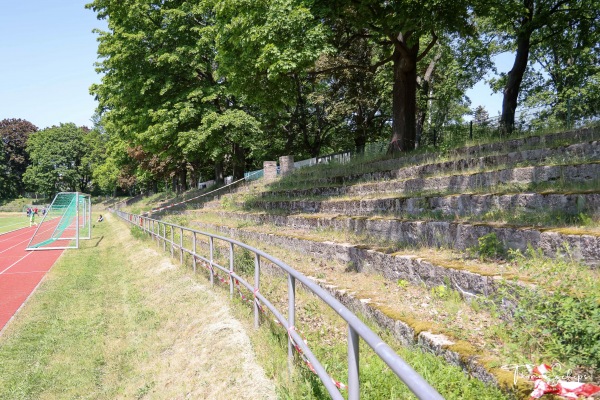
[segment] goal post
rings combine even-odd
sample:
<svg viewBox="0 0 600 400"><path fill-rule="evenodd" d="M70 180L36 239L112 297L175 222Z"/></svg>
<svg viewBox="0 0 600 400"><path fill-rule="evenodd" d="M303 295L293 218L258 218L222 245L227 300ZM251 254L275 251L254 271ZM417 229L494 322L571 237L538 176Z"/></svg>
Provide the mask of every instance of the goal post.
<svg viewBox="0 0 600 400"><path fill-rule="evenodd" d="M29 250L39 250L62 249L79 248L79 241L82 239L91 239L91 195L78 192L60 192L55 197L43 216L36 229L26 249Z"/></svg>

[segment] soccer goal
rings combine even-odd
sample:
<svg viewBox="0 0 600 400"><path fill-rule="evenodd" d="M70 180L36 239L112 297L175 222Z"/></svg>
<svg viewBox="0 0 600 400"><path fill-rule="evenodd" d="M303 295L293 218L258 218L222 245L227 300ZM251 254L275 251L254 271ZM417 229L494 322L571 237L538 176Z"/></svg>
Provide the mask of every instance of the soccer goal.
<svg viewBox="0 0 600 400"><path fill-rule="evenodd" d="M41 219L26 249L31 250L66 249L75 248L79 248L79 241L82 239L91 239L91 196L87 194L76 192L60 192L55 197L50 206L46 209L44 214L39 216Z"/></svg>

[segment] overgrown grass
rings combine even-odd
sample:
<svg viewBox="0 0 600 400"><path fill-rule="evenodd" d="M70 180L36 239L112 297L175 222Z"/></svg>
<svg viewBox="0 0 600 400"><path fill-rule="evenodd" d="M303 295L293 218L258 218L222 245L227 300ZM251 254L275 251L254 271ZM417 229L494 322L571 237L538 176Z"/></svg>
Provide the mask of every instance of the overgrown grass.
<svg viewBox="0 0 600 400"><path fill-rule="evenodd" d="M37 199L31 198L24 198L20 197L22 198L2 201L0 203L0 212L20 212L24 211L24 207L34 205L41 205L50 203L51 199L45 199L41 198Z"/></svg>

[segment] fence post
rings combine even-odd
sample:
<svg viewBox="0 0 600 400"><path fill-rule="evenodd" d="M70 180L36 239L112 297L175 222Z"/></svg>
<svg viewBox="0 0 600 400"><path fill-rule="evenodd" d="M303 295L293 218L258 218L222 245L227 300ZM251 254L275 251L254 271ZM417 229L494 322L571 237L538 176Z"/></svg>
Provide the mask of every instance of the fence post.
<svg viewBox="0 0 600 400"><path fill-rule="evenodd" d="M171 224L170 226L170 230L171 238L170 243L171 257L174 257L174 228Z"/></svg>
<svg viewBox="0 0 600 400"><path fill-rule="evenodd" d="M254 323L256 330L259 326L259 314L258 299L256 295L259 290L260 278L260 258L259 254L255 253L255 273L254 288L255 292L254 297Z"/></svg>
<svg viewBox="0 0 600 400"><path fill-rule="evenodd" d="M230 248L230 269L229 267L230 273L230 295L231 299L233 297L234 289L234 279L232 274L234 270L234 247L233 243L229 242Z"/></svg>
<svg viewBox="0 0 600 400"><path fill-rule="evenodd" d="M210 250L210 279L211 287L214 287L214 274L213 265L214 257L213 259L214 249L214 239L211 235L209 238Z"/></svg>
<svg viewBox="0 0 600 400"><path fill-rule="evenodd" d="M167 239L166 232L166 225L163 221L162 225L163 233L163 251L166 251L166 243Z"/></svg>
<svg viewBox="0 0 600 400"><path fill-rule="evenodd" d="M193 231L193 244L192 248L193 254L193 270L195 274L196 272L197 265L196 256L196 242L197 240L195 231Z"/></svg>
<svg viewBox="0 0 600 400"><path fill-rule="evenodd" d="M183 247L183 235L184 231L183 228L180 228L180 263L183 267L183 258L184 254Z"/></svg>
<svg viewBox="0 0 600 400"><path fill-rule="evenodd" d="M355 330L348 324L348 400L359 400L360 396L359 367L359 336Z"/></svg>
<svg viewBox="0 0 600 400"><path fill-rule="evenodd" d="M295 326L295 279L292 275L288 275L288 325L289 323L288 330L288 370L291 377L293 362L293 346L291 337L290 332Z"/></svg>

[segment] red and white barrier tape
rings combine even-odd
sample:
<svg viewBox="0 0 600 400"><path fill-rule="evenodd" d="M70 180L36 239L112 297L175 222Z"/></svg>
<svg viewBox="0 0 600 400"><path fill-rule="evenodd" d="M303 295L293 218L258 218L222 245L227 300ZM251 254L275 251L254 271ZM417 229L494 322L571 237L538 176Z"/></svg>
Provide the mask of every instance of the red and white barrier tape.
<svg viewBox="0 0 600 400"><path fill-rule="evenodd" d="M534 381L534 389L530 396L530 399L538 399L547 394L553 394L568 399L577 399L581 396L588 397L600 392L600 387L589 383L571 382L560 380L555 384L549 383L549 379L546 374L551 371L552 367L546 364L541 364L531 370L530 380Z"/></svg>

